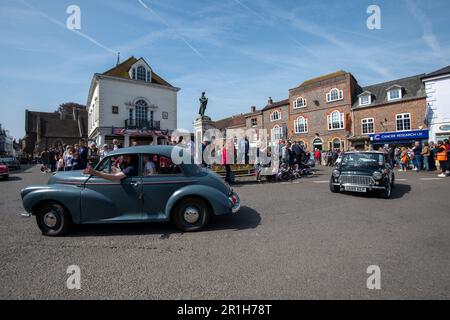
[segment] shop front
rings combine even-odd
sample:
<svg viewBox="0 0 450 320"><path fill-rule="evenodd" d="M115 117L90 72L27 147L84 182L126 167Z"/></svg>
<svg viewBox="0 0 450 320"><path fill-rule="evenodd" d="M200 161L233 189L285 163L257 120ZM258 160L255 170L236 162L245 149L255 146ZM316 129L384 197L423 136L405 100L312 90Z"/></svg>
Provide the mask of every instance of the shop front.
<svg viewBox="0 0 450 320"><path fill-rule="evenodd" d="M423 143L428 140L429 136L429 130L413 130L411 131L388 132L382 133L369 135L370 143L373 150L376 150L387 145L394 145L398 147L404 146L407 147L412 147L416 141Z"/></svg>
<svg viewBox="0 0 450 320"><path fill-rule="evenodd" d="M131 146L135 141L137 145L165 145L169 144L171 137L171 131L167 130L132 130L121 128L112 128L112 136L120 137L123 142L123 146L126 147Z"/></svg>
<svg viewBox="0 0 450 320"><path fill-rule="evenodd" d="M435 125L436 129L432 131L435 137L434 140L436 142L442 142L448 139L449 141L450 139L450 123L446 123L448 124L443 124Z"/></svg>

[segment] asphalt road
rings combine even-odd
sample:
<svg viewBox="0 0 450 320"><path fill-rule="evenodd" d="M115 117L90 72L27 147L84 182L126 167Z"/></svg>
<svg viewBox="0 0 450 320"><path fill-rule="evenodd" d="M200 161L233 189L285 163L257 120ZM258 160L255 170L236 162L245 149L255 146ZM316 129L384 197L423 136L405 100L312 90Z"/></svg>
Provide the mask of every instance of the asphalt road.
<svg viewBox="0 0 450 320"><path fill-rule="evenodd" d="M33 184L45 183L48 177L34 168L11 174L11 181L0 181L0 299L64 299L68 298L137 299L407 299L450 299L450 179L436 179L436 174L396 173L398 180L391 201L367 195L331 194L328 188L329 169L321 169L316 177L285 184L243 184L236 186L244 207L238 215L213 219L211 226L199 233L181 233L170 224L152 224L79 227L67 237L59 238L44 237L40 234L34 219L23 219L17 215L22 211L19 192L21 188ZM81 272L81 290L69 290L66 286L68 265L79 265ZM367 268L371 265L378 265L381 271L381 290L367 290Z"/></svg>

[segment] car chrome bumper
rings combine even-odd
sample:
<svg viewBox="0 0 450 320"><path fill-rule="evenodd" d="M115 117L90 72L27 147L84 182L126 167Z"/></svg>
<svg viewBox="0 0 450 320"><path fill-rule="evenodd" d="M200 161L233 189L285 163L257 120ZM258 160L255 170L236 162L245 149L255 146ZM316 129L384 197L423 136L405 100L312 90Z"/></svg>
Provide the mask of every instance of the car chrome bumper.
<svg viewBox="0 0 450 320"><path fill-rule="evenodd" d="M21 213L20 212L20 216L23 218L30 218L31 217L31 213L25 212Z"/></svg>
<svg viewBox="0 0 450 320"><path fill-rule="evenodd" d="M348 184L332 183L332 185L336 186L340 186L341 188L350 187L354 187L365 188L369 190L384 190L386 189L385 186L366 185L364 185Z"/></svg>

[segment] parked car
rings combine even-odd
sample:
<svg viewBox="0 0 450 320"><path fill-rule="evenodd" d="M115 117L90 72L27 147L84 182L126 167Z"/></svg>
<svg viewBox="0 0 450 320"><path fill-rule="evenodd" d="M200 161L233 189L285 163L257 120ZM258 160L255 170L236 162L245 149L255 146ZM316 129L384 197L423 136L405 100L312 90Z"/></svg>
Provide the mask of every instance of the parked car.
<svg viewBox="0 0 450 320"><path fill-rule="evenodd" d="M15 158L17 157L7 156L3 156L1 157L0 158L0 162L2 162L6 164L10 170L12 169L19 170L21 167L19 161Z"/></svg>
<svg viewBox="0 0 450 320"><path fill-rule="evenodd" d="M3 180L9 180L9 171L8 167L5 163L1 162L0 163L0 176L1 176Z"/></svg>
<svg viewBox="0 0 450 320"><path fill-rule="evenodd" d="M330 181L330 188L331 192L336 193L342 191L357 192L364 193L372 191L377 191L383 197L387 199L391 198L392 189L394 188L395 178L393 169L387 161L385 154L380 152L347 152L342 155L341 161L337 164L336 168L332 173Z"/></svg>
<svg viewBox="0 0 450 320"><path fill-rule="evenodd" d="M47 185L31 186L21 190L21 196L26 213L21 214L26 217L34 215L43 235L58 236L67 232L72 224L92 224L131 223L161 221L173 221L182 231L197 231L206 226L211 216L237 213L240 209L240 198L220 176L210 170L194 164L174 164L171 160L172 153L180 152L181 148L172 146L138 146L134 147L119 149L110 153L96 166L96 170L106 173L113 173L124 169L123 159L131 159L137 174L125 178L118 182L113 182L97 176L86 176L83 171L73 171L59 172L50 178Z"/></svg>

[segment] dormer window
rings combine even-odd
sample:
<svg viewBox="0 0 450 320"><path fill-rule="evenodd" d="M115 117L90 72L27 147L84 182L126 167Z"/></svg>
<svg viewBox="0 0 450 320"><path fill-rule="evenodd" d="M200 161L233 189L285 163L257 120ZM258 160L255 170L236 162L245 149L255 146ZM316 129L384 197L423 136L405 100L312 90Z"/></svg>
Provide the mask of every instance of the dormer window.
<svg viewBox="0 0 450 320"><path fill-rule="evenodd" d="M388 99L389 101L401 99L401 90L399 89L395 89L397 90L392 90L388 91Z"/></svg>
<svg viewBox="0 0 450 320"><path fill-rule="evenodd" d="M332 102L336 101L344 99L343 98L343 90L340 90L336 88L333 88L328 94L327 92L326 98L327 102Z"/></svg>
<svg viewBox="0 0 450 320"><path fill-rule="evenodd" d="M131 71L131 76L133 80L149 82L151 81L151 72L149 69L142 65L138 65L140 66L133 67Z"/></svg>
<svg viewBox="0 0 450 320"><path fill-rule="evenodd" d="M395 85L387 89L387 95L388 101L392 101L402 99L402 87L397 85Z"/></svg>
<svg viewBox="0 0 450 320"><path fill-rule="evenodd" d="M371 95L367 94L365 95L363 95L359 97L359 104L360 106L369 105L372 103L371 99Z"/></svg>
<svg viewBox="0 0 450 320"><path fill-rule="evenodd" d="M303 108L307 106L307 100L302 97L300 97L294 101L294 109L301 108Z"/></svg>

